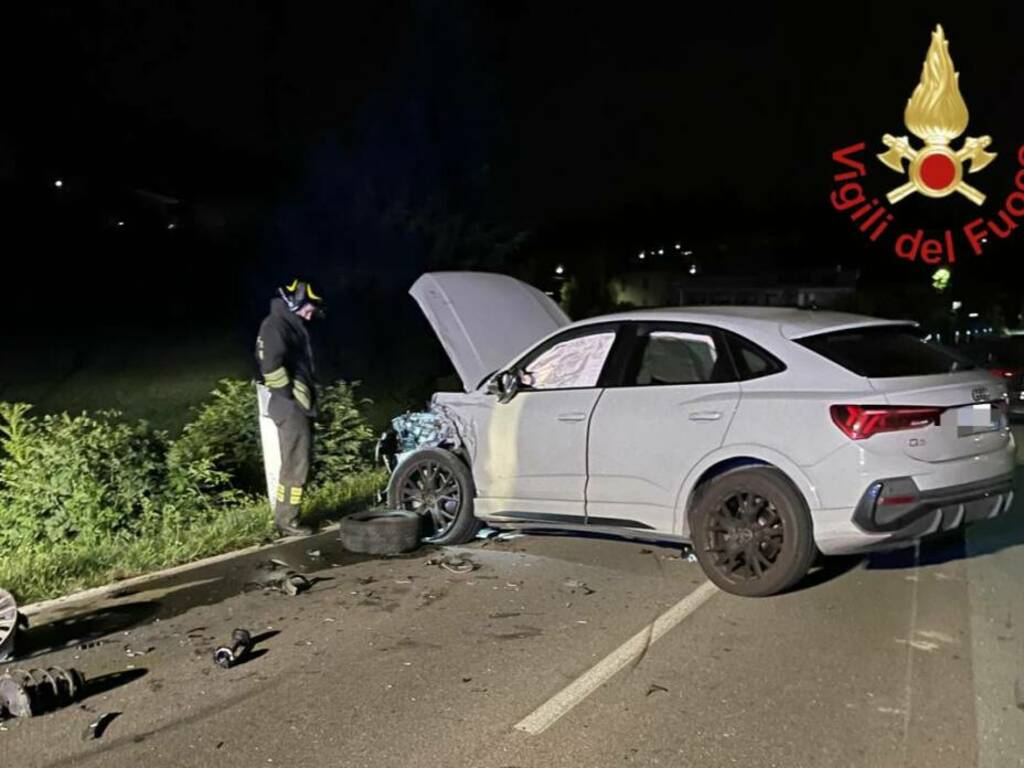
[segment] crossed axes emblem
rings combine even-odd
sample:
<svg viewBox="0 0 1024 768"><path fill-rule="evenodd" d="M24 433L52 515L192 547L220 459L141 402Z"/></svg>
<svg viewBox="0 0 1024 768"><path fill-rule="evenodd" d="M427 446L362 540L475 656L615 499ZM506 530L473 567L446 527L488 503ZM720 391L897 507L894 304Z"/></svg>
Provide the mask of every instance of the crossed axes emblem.
<svg viewBox="0 0 1024 768"><path fill-rule="evenodd" d="M910 180L888 192L886 196L890 203L894 204L916 191L932 197L943 197L955 191L960 193L977 205L982 205L986 195L963 180L963 164L969 160L968 173L974 173L986 167L997 155L985 150L991 143L991 136L967 137L959 150L953 151L948 145L928 143L920 150L913 148L906 136L895 137L890 134L885 134L882 141L890 150L877 156L880 161L897 172L910 174ZM921 168L927 159L938 155L944 157L952 164L953 182L939 190L922 181ZM903 160L909 161L909 168L904 169Z"/></svg>

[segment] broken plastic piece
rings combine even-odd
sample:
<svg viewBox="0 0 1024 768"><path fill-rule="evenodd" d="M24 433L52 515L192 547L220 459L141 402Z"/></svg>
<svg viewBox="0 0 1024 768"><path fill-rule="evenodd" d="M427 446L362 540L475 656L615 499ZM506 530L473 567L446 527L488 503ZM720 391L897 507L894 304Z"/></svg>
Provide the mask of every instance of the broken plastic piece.
<svg viewBox="0 0 1024 768"><path fill-rule="evenodd" d="M578 590L583 592L585 596L592 594L596 591L591 588L584 582L574 579L568 579L563 583L563 587L574 593Z"/></svg>
<svg viewBox="0 0 1024 768"><path fill-rule="evenodd" d="M10 669L0 677L0 717L11 717L18 718L35 716L67 705L75 701L81 694L85 686L85 679L77 670L52 667L47 669Z"/></svg>
<svg viewBox="0 0 1024 768"><path fill-rule="evenodd" d="M219 647L214 652L213 657L216 664L222 668L227 669L237 664L247 656L252 649L253 641L250 633L244 629L234 629L232 636L232 645Z"/></svg>
<svg viewBox="0 0 1024 768"><path fill-rule="evenodd" d="M476 570L480 566L468 558L462 556L450 554L445 554L429 558L424 565L435 565L449 572L459 574L467 573Z"/></svg>
<svg viewBox="0 0 1024 768"><path fill-rule="evenodd" d="M101 738L107 727L110 723L120 715L120 712L106 712L100 714L95 720L86 727L82 734L82 740L87 741Z"/></svg>

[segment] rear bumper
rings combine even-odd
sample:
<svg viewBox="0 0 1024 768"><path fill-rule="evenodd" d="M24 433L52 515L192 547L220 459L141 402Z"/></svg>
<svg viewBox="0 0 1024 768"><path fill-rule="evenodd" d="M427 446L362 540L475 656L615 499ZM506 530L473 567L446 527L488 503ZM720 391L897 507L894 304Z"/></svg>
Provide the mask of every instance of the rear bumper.
<svg viewBox="0 0 1024 768"><path fill-rule="evenodd" d="M989 479L958 485L921 491L910 476L871 483L854 510L853 521L860 530L870 534L886 534L889 539L913 539L940 531L950 530L964 524L994 517L1010 507L1013 497L1013 474L1008 474ZM892 499L897 503L886 503Z"/></svg>

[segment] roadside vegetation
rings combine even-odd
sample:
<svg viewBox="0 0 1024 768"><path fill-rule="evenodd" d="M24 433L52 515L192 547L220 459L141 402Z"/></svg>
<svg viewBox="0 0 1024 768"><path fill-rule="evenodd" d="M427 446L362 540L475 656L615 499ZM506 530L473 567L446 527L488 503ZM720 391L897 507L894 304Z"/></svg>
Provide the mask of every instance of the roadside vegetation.
<svg viewBox="0 0 1024 768"><path fill-rule="evenodd" d="M205 402L192 410L192 419L174 436L141 420L129 420L120 411L39 414L25 403L0 403L0 584L24 602L58 595L264 541L273 534L262 465L254 382L223 378ZM314 478L305 509L306 520L323 521L369 502L385 480L382 473L371 466L372 431L363 414L370 401L357 398L354 386L340 381L324 388L317 427Z"/></svg>

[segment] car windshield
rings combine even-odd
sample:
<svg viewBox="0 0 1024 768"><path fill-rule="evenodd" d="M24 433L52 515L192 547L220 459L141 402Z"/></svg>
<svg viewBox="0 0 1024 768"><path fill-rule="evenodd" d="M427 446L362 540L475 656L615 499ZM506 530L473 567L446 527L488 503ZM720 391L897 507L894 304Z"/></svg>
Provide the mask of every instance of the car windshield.
<svg viewBox="0 0 1024 768"><path fill-rule="evenodd" d="M798 339L798 343L856 374L870 378L885 378L944 374L970 370L977 367L971 360L945 347L924 341L918 334L915 327L894 325L841 330Z"/></svg>

